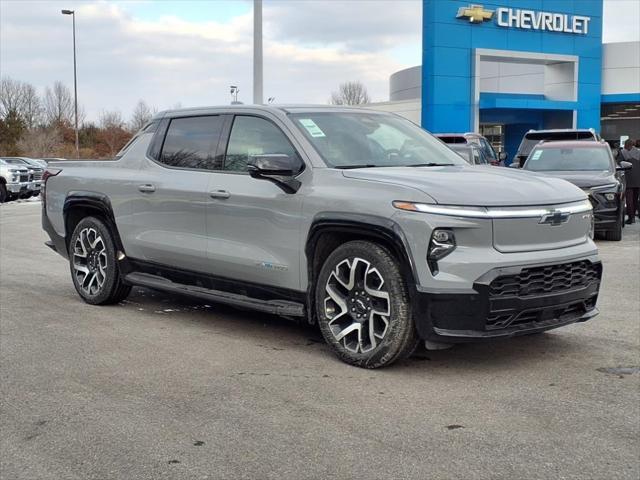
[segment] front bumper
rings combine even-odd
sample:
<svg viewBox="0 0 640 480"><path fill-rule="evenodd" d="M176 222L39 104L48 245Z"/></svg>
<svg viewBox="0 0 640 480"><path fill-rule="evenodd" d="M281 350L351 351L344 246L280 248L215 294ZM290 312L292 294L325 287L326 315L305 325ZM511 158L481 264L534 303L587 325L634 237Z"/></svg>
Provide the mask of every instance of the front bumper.
<svg viewBox="0 0 640 480"><path fill-rule="evenodd" d="M14 194L24 193L28 191L29 190L30 182L17 182L15 183L7 183L6 186L8 192Z"/></svg>
<svg viewBox="0 0 640 480"><path fill-rule="evenodd" d="M442 343L458 343L477 340L506 337L535 333L590 319L597 315L596 303L602 274L602 264L598 261L586 259L560 264L497 268L480 277L474 284L474 294L438 294L415 291L413 300L415 325L421 338Z"/></svg>
<svg viewBox="0 0 640 480"><path fill-rule="evenodd" d="M602 231L611 230L617 228L617 222L619 222L621 217L622 201L622 196L617 192L606 192L609 193L614 193L619 196L613 201L607 201L600 195L590 195L589 199L593 207L594 221L594 227L595 231Z"/></svg>
<svg viewBox="0 0 640 480"><path fill-rule="evenodd" d="M34 192L40 192L41 188L41 183L40 181L36 181L34 182L30 182L28 188L29 191Z"/></svg>

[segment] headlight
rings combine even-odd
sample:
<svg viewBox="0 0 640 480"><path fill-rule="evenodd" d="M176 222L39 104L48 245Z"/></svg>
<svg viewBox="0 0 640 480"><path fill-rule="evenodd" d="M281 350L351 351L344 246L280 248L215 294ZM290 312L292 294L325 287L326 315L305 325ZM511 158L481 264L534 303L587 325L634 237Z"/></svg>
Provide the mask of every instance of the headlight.
<svg viewBox="0 0 640 480"><path fill-rule="evenodd" d="M432 232L427 255L427 260L430 269L434 275L438 272L437 262L452 252L456 247L455 237L453 231L446 229L436 229Z"/></svg>
<svg viewBox="0 0 640 480"><path fill-rule="evenodd" d="M615 200L617 195L614 193L606 193L604 194L605 198L609 201L611 201Z"/></svg>

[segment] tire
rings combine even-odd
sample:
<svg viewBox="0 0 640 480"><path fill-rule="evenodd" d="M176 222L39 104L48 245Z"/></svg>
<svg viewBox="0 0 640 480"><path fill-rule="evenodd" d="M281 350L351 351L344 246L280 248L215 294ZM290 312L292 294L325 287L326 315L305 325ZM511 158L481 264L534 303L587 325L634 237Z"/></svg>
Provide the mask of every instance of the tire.
<svg viewBox="0 0 640 480"><path fill-rule="evenodd" d="M125 299L131 291L131 286L123 284L116 256L116 250L112 232L103 221L95 217L86 217L78 223L71 237L69 248L69 262L72 279L77 292L85 302L94 305L104 305L117 303Z"/></svg>
<svg viewBox="0 0 640 480"><path fill-rule="evenodd" d="M8 201L9 199L9 195L5 184L4 183L0 183L0 203L4 203Z"/></svg>
<svg viewBox="0 0 640 480"><path fill-rule="evenodd" d="M605 239L609 241L621 241L622 237L622 231L624 224L624 211L621 209L617 220L613 230L605 231Z"/></svg>
<svg viewBox="0 0 640 480"><path fill-rule="evenodd" d="M352 365L364 368L375 368L387 366L398 360L408 357L416 348L418 341L406 283L401 274L398 262L383 246L367 241L351 241L340 246L329 255L321 269L315 288L316 312L321 334L340 359Z"/></svg>

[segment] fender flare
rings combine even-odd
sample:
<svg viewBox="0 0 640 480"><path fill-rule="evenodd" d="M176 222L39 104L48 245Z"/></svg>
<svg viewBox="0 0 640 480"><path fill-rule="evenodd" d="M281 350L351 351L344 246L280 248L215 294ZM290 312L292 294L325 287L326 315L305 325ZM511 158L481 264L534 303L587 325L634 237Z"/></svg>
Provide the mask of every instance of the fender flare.
<svg viewBox="0 0 640 480"><path fill-rule="evenodd" d="M320 236L325 233L332 232L354 234L380 240L392 247L392 253L400 259L404 266L403 273L409 283L408 288L411 296L414 292L418 277L414 260L407 239L399 225L394 221L388 218L368 214L333 212L324 212L316 215L313 220L307 236L304 252L306 257L308 286L307 291L307 303L310 311L313 303L315 279L318 273L314 271L313 259ZM313 315L309 310L309 319L311 323Z"/></svg>
<svg viewBox="0 0 640 480"><path fill-rule="evenodd" d="M112 231L117 250L124 252L124 248L118 231L112 206L109 197L99 192L85 191L70 191L65 199L63 207L63 215L65 226L65 233L66 241L69 242L72 232L68 230L68 219L70 211L76 208L80 208L99 213L106 221L107 225Z"/></svg>

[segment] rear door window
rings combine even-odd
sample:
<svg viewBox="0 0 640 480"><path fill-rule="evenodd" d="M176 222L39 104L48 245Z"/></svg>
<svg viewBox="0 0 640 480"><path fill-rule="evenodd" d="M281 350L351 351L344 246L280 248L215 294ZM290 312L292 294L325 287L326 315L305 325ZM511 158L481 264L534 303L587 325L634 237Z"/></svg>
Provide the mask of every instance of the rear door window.
<svg viewBox="0 0 640 480"><path fill-rule="evenodd" d="M223 117L218 116L207 116L176 118L172 119L167 130L159 159L160 162L170 167L213 170L220 169L221 165L216 160L216 152L218 143L223 126Z"/></svg>

